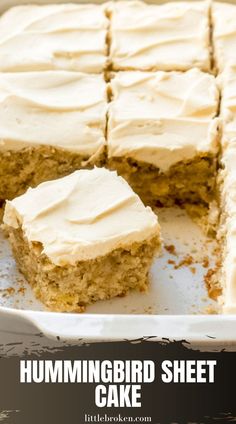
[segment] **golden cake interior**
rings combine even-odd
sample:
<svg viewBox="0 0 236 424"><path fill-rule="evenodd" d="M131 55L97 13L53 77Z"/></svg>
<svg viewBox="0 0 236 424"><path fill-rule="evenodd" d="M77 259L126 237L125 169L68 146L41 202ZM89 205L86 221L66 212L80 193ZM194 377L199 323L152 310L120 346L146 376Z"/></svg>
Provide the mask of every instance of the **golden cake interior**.
<svg viewBox="0 0 236 424"><path fill-rule="evenodd" d="M153 260L154 253L160 250L160 240L157 236L143 243L134 243L124 249L115 249L110 254L91 260L78 262L73 266L69 266L62 267L54 265L42 252L42 246L38 243L30 243L23 235L22 230L13 230L9 229L10 241L13 251L14 256L18 264L20 270L32 287L37 298L41 300L50 310L68 312L83 312L86 306L96 301L108 299L118 296L123 297L131 290L137 290L141 292L147 291L149 283L148 273Z"/></svg>

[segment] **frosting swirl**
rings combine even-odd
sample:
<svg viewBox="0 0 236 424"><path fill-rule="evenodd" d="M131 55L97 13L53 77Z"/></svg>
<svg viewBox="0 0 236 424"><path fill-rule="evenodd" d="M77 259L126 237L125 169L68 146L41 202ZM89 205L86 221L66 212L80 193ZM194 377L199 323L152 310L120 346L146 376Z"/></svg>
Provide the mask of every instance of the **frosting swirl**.
<svg viewBox="0 0 236 424"><path fill-rule="evenodd" d="M144 72L118 72L111 82L111 88L113 95L113 99L109 106L108 141L108 157L126 156L155 165L164 172L177 162L190 159L201 153L216 153L218 149L217 133L218 127L218 120L214 118L217 113L219 96L214 77L197 69L193 69L184 73L176 72L158 72L154 73Z"/></svg>
<svg viewBox="0 0 236 424"><path fill-rule="evenodd" d="M85 72L98 73L102 71L106 63L106 37L108 25L108 20L105 15L103 6L94 4L54 4L52 5L31 5L17 6L10 9L0 18L0 71L12 72L54 70L59 69Z"/></svg>
<svg viewBox="0 0 236 424"><path fill-rule="evenodd" d="M111 42L110 57L115 70L179 70L186 70L194 67L198 67L203 70L210 70L209 43L209 1L193 2L174 2L161 5L148 5L144 2L133 0L125 1L113 2L108 9L111 16Z"/></svg>
<svg viewBox="0 0 236 424"><path fill-rule="evenodd" d="M132 190L122 177L118 177L116 172L112 172L104 168L95 168L91 170L81 170L61 179L40 184L37 188L28 190L25 194L11 201L7 201L4 217L4 222L13 227L18 228L21 224L24 234L30 242L41 242L44 252L54 264L61 266L68 264L74 264L78 261L91 259L108 254L112 250L119 248L125 248L133 243L142 241L159 234L159 224L156 216L149 207L145 207L139 198Z"/></svg>
<svg viewBox="0 0 236 424"><path fill-rule="evenodd" d="M44 145L61 148L84 155L89 156L94 154L105 145L105 134L107 103L106 85L102 75L97 75L63 71L47 71L43 72L9 73L0 73L0 150L19 150L27 146Z"/></svg>

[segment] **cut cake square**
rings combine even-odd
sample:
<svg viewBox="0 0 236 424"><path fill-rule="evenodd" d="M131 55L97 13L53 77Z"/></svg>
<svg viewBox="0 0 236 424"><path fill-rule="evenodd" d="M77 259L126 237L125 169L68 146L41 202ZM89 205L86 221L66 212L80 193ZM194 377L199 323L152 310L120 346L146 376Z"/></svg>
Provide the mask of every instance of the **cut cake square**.
<svg viewBox="0 0 236 424"><path fill-rule="evenodd" d="M236 63L235 66L226 66L218 78L219 85L221 89L221 113L222 131L220 163L221 167L218 177L220 214L221 218L218 233L219 244L221 252L221 267L218 273L218 285L221 291L220 301L222 305L222 309L223 313L236 313Z"/></svg>
<svg viewBox="0 0 236 424"><path fill-rule="evenodd" d="M36 188L28 190L25 194L6 203L4 218L5 228L9 235L14 255L21 271L32 286L36 294L51 310L62 311L83 311L85 306L95 301L124 295L131 289L146 290L148 285L148 273L154 256L161 246L160 231L157 217L150 208L145 206L123 178L104 168L95 168L91 170L79 170L64 178L43 183Z"/></svg>
<svg viewBox="0 0 236 424"><path fill-rule="evenodd" d="M209 205L214 198L215 182L217 167L217 155L219 146L218 133L218 121L216 117L218 110L219 94L214 77L195 68L184 73L178 72L120 72L114 75L110 85L112 101L109 105L108 136L108 166L124 176L145 203L152 205L170 206L176 203L181 204L189 203L201 205Z"/></svg>
<svg viewBox="0 0 236 424"><path fill-rule="evenodd" d="M217 78L218 84L221 90L221 104L220 113L222 124L222 146L225 147L232 143L236 143L236 61L235 65L227 66L221 74Z"/></svg>
<svg viewBox="0 0 236 424"><path fill-rule="evenodd" d="M236 51L235 47L236 43L236 5L228 3L222 2L213 2L212 7L213 40L214 54L214 65L217 71L222 72L225 68L231 65L236 65Z"/></svg>
<svg viewBox="0 0 236 424"><path fill-rule="evenodd" d="M173 2L160 5L147 4L141 1L131 0L129 1L120 1L111 3L107 9L111 22L109 31L110 45L110 60L113 70L142 70L146 71L161 70L169 71L178 70L184 71L194 67L197 67L205 71L210 70L211 63L210 42L210 22L209 18L210 10L210 3L206 1L182 2Z"/></svg>
<svg viewBox="0 0 236 424"><path fill-rule="evenodd" d="M220 192L220 199L221 219L218 231L218 238L221 251L221 267L219 270L216 288L220 288L221 295L219 299L222 306L222 312L227 314L236 313L236 144L235 142L224 147L221 160L221 165L222 169L218 177Z"/></svg>
<svg viewBox="0 0 236 424"><path fill-rule="evenodd" d="M103 6L94 4L74 4L27 5L23 5L14 7L5 12L0 19L0 71L12 72L31 71L60 70L65 70L95 73L102 72L106 65L107 59L107 46L106 42L108 23Z"/></svg>
<svg viewBox="0 0 236 424"><path fill-rule="evenodd" d="M102 75L62 71L43 71L45 72L0 73L0 200L10 199L22 193L30 186L35 186L41 182L63 176L83 167L102 164L105 158L105 136L107 105L107 91L105 82Z"/></svg>

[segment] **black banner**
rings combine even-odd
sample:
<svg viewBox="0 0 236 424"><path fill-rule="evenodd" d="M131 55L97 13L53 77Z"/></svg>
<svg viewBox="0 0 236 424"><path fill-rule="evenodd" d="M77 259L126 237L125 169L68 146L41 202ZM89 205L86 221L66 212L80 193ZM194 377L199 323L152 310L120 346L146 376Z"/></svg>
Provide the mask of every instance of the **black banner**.
<svg viewBox="0 0 236 424"><path fill-rule="evenodd" d="M205 352L194 349L186 342L171 342L164 340L160 343L151 339L122 342L100 343L64 346L60 341L53 347L39 347L36 343L19 354L16 353L20 344L6 344L1 348L0 371L0 422L15 424L83 424L91 422L146 422L166 424L229 422L236 422L236 399L235 390L236 368L236 352L219 351L215 352ZM121 384L97 382L58 382L54 373L55 382L36 382L26 383L20 382L22 370L28 365L35 364L35 375L40 372L38 366L40 362L42 367L48 362L52 368L56 363L61 364L76 361L87 363L97 361L107 361L117 361L142 361L154 362L155 376L154 381L137 383L140 387L140 407L97 407L95 397L96 387L103 384L103 402L113 399L114 405L114 398L120 402L122 396ZM122 385L126 387L126 400L132 398L132 383L125 381ZM27 382L27 373L23 377Z"/></svg>

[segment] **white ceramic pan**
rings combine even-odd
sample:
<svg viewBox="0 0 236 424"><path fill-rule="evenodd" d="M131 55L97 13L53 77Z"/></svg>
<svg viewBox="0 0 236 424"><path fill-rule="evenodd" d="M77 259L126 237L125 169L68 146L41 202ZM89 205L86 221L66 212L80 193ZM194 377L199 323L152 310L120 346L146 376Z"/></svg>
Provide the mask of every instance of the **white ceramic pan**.
<svg viewBox="0 0 236 424"><path fill-rule="evenodd" d="M217 304L208 297L206 286L207 274L208 270L215 267L214 242L205 238L198 227L180 209L160 210L160 219L165 245L162 257L156 260L152 268L150 290L147 294L132 293L126 297L104 302L99 302L92 306L88 307L86 312L82 314L75 314L53 313L45 310L42 304L35 299L31 290L17 270L7 242L0 231L0 332L34 333L43 332L46 336L54 338L59 337L64 340L73 341L80 339L103 340L135 339L142 337L154 336L158 339L166 338L178 340L184 339L197 344L211 344L236 345L236 316L208 314L217 310ZM10 6L28 3L50 3L46 0L28 2L13 0L2 0L0 6L0 14ZM171 253L170 244L175 246L176 254ZM206 261L206 256L210 259L208 267Z"/></svg>

